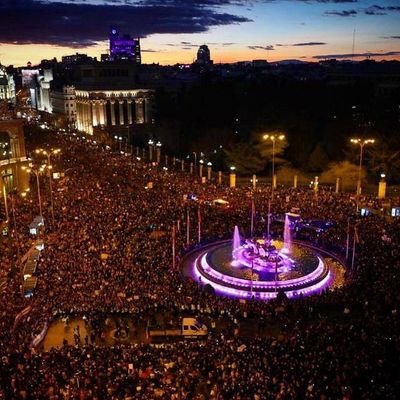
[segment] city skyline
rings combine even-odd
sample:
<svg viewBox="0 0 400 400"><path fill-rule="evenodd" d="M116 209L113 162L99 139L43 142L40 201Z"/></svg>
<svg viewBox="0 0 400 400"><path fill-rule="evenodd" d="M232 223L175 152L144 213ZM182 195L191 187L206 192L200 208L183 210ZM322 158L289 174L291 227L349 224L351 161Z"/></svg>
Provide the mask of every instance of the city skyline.
<svg viewBox="0 0 400 400"><path fill-rule="evenodd" d="M400 8L394 0L369 1L364 0L192 0L19 0L1 2L0 12L6 16L0 28L0 62L5 65L24 66L29 61L35 64L43 60L79 52L98 57L108 51L108 32L112 25L119 26L120 32L142 37L142 58L144 63L176 64L193 62L199 45L208 44L214 63L262 59L270 61L293 59L316 61L327 58L345 59L349 58L362 59L368 56L377 59L400 59ZM355 39L353 48L353 35L355 31Z"/></svg>

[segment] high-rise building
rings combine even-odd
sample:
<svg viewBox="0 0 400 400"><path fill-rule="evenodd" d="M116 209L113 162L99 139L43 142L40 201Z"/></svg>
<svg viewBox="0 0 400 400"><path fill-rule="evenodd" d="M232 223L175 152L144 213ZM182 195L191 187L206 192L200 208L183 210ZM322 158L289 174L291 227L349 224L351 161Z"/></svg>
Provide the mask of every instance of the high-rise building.
<svg viewBox="0 0 400 400"><path fill-rule="evenodd" d="M128 60L136 62L137 64L141 63L140 38L133 38L127 34L120 36L117 28L113 27L110 32L109 38L110 44L110 55L109 57L110 61L121 60Z"/></svg>
<svg viewBox="0 0 400 400"><path fill-rule="evenodd" d="M207 45L201 45L198 50L197 55L196 64L205 65L210 65L214 62L210 59L210 51Z"/></svg>
<svg viewBox="0 0 400 400"><path fill-rule="evenodd" d="M15 85L14 79L12 75L7 73L6 69L1 65L0 66L0 100L3 100L7 102L15 103L16 100Z"/></svg>

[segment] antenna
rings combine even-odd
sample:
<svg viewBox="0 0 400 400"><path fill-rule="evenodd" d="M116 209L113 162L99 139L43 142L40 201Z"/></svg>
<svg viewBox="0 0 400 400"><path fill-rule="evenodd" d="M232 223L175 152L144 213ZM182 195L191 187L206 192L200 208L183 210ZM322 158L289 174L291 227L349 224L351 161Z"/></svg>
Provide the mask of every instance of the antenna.
<svg viewBox="0 0 400 400"><path fill-rule="evenodd" d="M356 30L354 27L353 36L352 51L352 58L351 56L352 61L354 61L355 49L355 44L356 34Z"/></svg>

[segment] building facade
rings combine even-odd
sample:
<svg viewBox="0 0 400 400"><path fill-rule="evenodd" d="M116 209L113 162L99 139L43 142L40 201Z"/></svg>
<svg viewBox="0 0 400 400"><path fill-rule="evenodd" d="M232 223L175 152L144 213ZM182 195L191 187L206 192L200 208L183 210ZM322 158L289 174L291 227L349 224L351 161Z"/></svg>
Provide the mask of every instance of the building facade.
<svg viewBox="0 0 400 400"><path fill-rule="evenodd" d="M23 121L14 119L7 119L5 120L0 120L0 197L4 197L4 193L9 193L15 189L19 192L23 192L29 188L29 176L26 172L22 170L22 166L28 166L29 162L26 156L25 147L23 127Z"/></svg>
<svg viewBox="0 0 400 400"><path fill-rule="evenodd" d="M2 100L7 102L10 103L15 104L16 100L15 84L14 79L12 75L7 73L6 69L1 65L0 66L0 101Z"/></svg>
<svg viewBox="0 0 400 400"><path fill-rule="evenodd" d="M52 88L51 93L51 98L52 112L57 115L61 115L65 117L67 124L73 129L76 125L76 108L75 87L72 85L63 85L57 88Z"/></svg>
<svg viewBox="0 0 400 400"><path fill-rule="evenodd" d="M86 90L88 89L75 89L76 103L76 126L78 130L85 132L89 134L93 134L93 127L107 127L126 126L134 124L152 123L152 101L153 91L144 89L118 90Z"/></svg>
<svg viewBox="0 0 400 400"><path fill-rule="evenodd" d="M23 69L21 73L22 73L22 85L27 88L29 88L30 94L30 102L32 107L36 109L41 111L45 111L51 113L52 109L50 97L50 86L53 79L53 72L51 68L41 70L37 69Z"/></svg>

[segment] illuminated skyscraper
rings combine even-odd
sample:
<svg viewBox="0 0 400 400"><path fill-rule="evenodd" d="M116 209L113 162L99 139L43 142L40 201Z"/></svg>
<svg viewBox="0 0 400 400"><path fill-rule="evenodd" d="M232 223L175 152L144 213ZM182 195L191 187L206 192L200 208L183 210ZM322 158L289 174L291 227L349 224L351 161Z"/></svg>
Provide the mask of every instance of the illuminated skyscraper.
<svg viewBox="0 0 400 400"><path fill-rule="evenodd" d="M130 35L126 34L120 36L117 28L113 27L110 32L109 40L110 42L110 61L121 60L128 60L133 61L139 64L141 63L140 38L133 39Z"/></svg>

